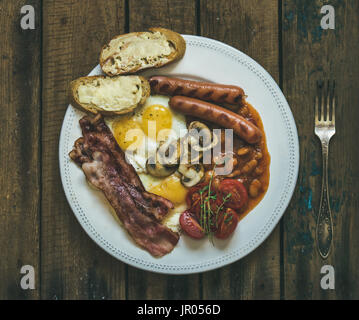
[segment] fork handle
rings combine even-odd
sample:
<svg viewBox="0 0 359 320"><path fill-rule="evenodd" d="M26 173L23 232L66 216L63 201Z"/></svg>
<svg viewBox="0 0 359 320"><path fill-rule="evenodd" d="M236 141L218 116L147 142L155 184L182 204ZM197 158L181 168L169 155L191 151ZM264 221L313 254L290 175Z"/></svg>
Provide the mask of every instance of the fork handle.
<svg viewBox="0 0 359 320"><path fill-rule="evenodd" d="M320 254L323 259L327 258L329 254L332 242L333 234L333 228L332 217L329 198L328 187L328 158L329 142L322 141L322 156L323 162L322 183L322 187L320 204L316 230L317 240L318 249Z"/></svg>

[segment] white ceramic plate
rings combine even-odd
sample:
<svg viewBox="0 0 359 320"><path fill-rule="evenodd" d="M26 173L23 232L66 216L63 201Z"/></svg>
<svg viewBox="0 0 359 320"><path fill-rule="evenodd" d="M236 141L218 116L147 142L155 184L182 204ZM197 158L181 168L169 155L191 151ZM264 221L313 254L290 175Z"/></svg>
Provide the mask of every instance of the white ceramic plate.
<svg viewBox="0 0 359 320"><path fill-rule="evenodd" d="M83 171L70 160L68 154L72 149L74 141L82 135L78 121L84 114L70 105L67 110L60 135L59 154L61 177L67 199L79 222L91 238L101 247L119 260L141 269L168 274L186 274L206 271L229 264L242 258L259 246L269 235L281 218L292 196L296 183L299 164L299 147L296 126L289 106L280 89L270 75L255 61L241 52L223 43L203 37L185 35L187 50L183 60L163 68L146 71L143 75L148 76L160 74L227 84L238 85L243 88L248 96L247 100L259 111L263 122L267 140L268 149L271 156L269 188L265 196L256 208L247 215L239 224L235 233L227 240L217 240L214 247L206 238L200 241L182 235L178 244L171 253L161 258L154 258L146 251L138 247L115 219L102 192L93 190L87 183ZM102 74L98 65L89 75Z"/></svg>

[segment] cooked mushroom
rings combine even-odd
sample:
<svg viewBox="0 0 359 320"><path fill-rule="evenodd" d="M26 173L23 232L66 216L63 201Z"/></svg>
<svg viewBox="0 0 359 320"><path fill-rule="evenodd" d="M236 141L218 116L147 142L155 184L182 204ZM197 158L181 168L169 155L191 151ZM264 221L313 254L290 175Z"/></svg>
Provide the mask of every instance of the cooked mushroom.
<svg viewBox="0 0 359 320"><path fill-rule="evenodd" d="M176 171L177 167L178 166L169 166L162 164L158 161L155 161L154 157L149 157L146 163L146 168L149 174L150 174L156 177L165 177L169 176Z"/></svg>
<svg viewBox="0 0 359 320"><path fill-rule="evenodd" d="M192 148L190 143L191 137L187 135L181 139L181 154L180 163L183 164L191 163L194 164L199 163L203 155L203 153Z"/></svg>
<svg viewBox="0 0 359 320"><path fill-rule="evenodd" d="M201 181L204 176L204 169L202 164L197 164L191 165L181 164L178 169L178 170L182 175L181 179L181 183L186 187L191 187L195 185Z"/></svg>
<svg viewBox="0 0 359 320"><path fill-rule="evenodd" d="M218 142L218 138L216 135L212 135L212 133L210 129L203 123L198 121L192 121L188 127L189 131L190 139L189 141L191 145L192 148L197 151L206 151L212 149Z"/></svg>
<svg viewBox="0 0 359 320"><path fill-rule="evenodd" d="M180 163L179 162L181 151L180 139L176 140L168 141L164 143L158 148L157 153L158 161L162 164L168 166L176 166Z"/></svg>

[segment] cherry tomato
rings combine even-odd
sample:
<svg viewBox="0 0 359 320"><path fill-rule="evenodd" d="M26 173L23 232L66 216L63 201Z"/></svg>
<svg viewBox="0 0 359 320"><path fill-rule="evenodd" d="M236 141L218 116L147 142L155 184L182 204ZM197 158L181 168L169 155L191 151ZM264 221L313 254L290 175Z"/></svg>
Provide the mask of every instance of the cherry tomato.
<svg viewBox="0 0 359 320"><path fill-rule="evenodd" d="M214 233L216 230L216 216L222 212L225 208L222 205L221 207L222 201L216 197L216 199L209 199L208 203L206 200L206 207L207 215L207 219L211 219L211 222L208 221L210 220L207 220L207 223L209 223L210 228ZM200 222L201 220L201 212L199 212L199 216L197 213L196 216ZM209 209L208 206L209 203L210 210L211 210L213 214L210 216L208 214ZM211 195L213 195L212 192Z"/></svg>
<svg viewBox="0 0 359 320"><path fill-rule="evenodd" d="M218 226L215 235L217 238L224 239L228 238L230 234L234 233L233 232L236 228L238 224L238 216L234 210L230 208L226 208L226 211L220 214L218 218L217 223Z"/></svg>
<svg viewBox="0 0 359 320"><path fill-rule="evenodd" d="M195 239L199 239L203 238L205 234L203 229L200 225L195 216L192 212L191 212L187 210L181 214L179 221L180 221L181 228L183 229L186 234Z"/></svg>
<svg viewBox="0 0 359 320"><path fill-rule="evenodd" d="M222 197L226 197L228 194L232 194L231 195L226 203L225 202L225 207L230 208L236 210L238 210L244 206L245 206L248 200L248 193L246 189L243 184L237 180L233 179L225 179L220 182L218 189Z"/></svg>
<svg viewBox="0 0 359 320"><path fill-rule="evenodd" d="M206 185L202 183L190 188L187 194L186 198L186 202L188 207L191 207L195 199L192 197L196 194L199 194L199 190L200 190Z"/></svg>
<svg viewBox="0 0 359 320"><path fill-rule="evenodd" d="M202 183L191 188L189 190L186 197L186 202L187 206L191 212L195 214L198 218L200 215L200 210L201 210L200 206L201 202L201 197L199 193L200 190L206 185ZM204 198L207 194L205 191L203 195Z"/></svg>

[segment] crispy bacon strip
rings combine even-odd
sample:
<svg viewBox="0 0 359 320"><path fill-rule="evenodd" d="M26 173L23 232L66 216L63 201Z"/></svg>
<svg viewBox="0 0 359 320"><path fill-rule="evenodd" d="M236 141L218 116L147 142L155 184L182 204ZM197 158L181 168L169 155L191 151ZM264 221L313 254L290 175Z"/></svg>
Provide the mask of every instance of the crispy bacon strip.
<svg viewBox="0 0 359 320"><path fill-rule="evenodd" d="M111 132L100 115L92 119L86 116L79 121L84 136L75 141L74 148L69 155L78 165L82 167L88 181L103 192L111 205L122 222L125 228L136 242L138 244L155 256L162 256L170 252L177 243L179 239L179 235L160 223L159 221L173 206L172 202L159 196L146 192L141 181L133 167L126 160L124 152L120 149Z"/></svg>

